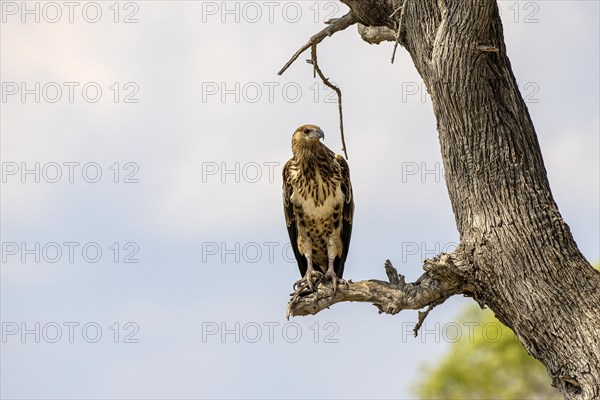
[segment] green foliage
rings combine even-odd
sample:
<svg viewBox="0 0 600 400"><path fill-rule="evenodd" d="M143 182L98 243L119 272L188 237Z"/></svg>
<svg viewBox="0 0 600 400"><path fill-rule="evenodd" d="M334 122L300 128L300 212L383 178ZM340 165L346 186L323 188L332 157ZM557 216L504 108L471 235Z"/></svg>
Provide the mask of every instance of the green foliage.
<svg viewBox="0 0 600 400"><path fill-rule="evenodd" d="M460 318L458 323L463 329L459 340L453 344L447 355L438 363L425 368L422 381L418 383L415 392L422 399L561 399L562 397L556 389L551 386L551 380L544 366L532 357L528 355L511 330L499 322L489 310L484 311L471 306Z"/></svg>
<svg viewBox="0 0 600 400"><path fill-rule="evenodd" d="M502 400L517 399L562 399L560 393L551 386L551 380L544 366L538 361L528 355L511 330L499 322L490 310L483 311L476 307L469 307L457 320L462 332L459 339L440 362L424 368L422 380L416 384L415 393L422 399L489 399ZM600 262L593 266L600 271Z"/></svg>

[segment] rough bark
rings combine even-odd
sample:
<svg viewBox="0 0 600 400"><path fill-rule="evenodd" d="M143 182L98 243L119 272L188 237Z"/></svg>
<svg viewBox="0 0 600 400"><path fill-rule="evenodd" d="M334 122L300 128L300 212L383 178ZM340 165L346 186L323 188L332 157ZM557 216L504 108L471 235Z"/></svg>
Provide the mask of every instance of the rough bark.
<svg viewBox="0 0 600 400"><path fill-rule="evenodd" d="M379 309L379 313L385 313L393 315L403 310L410 309L417 310L427 306L430 308L424 313L419 313L419 322L415 328L415 336L428 312L434 307L453 295L463 293L470 290L470 286L455 271L455 267L451 255L443 254L433 259L427 260L424 267L425 273L414 283L406 283L404 276L398 273L389 260L386 261L385 267L389 282L374 280L354 282L349 281L347 286L338 288L334 291L331 286L320 284L317 291L313 293L297 293L295 298L289 302L286 317L293 316L313 315L334 304L347 301L356 302L370 302Z"/></svg>
<svg viewBox="0 0 600 400"><path fill-rule="evenodd" d="M430 94L436 119L448 191L460 236L460 244L452 255L454 272L463 282L458 293L466 294L494 311L499 320L512 329L527 351L546 366L554 384L567 399L600 399L600 276L580 252L553 199L534 127L525 103L518 89L506 51L498 8L495 0L373 0L363 1L341 0L350 7L353 20L361 24L361 36L372 43L390 39L392 32L399 31L399 42L409 53ZM390 17L400 6L404 6L400 30L398 24L398 13Z"/></svg>

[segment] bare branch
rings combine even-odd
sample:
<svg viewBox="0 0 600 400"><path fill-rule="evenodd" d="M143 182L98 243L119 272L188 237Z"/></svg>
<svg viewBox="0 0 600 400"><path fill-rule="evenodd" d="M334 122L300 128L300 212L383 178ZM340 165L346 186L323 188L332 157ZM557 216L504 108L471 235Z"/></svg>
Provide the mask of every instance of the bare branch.
<svg viewBox="0 0 600 400"><path fill-rule="evenodd" d="M336 92L338 99L338 107L340 126L341 137L342 145L342 149L344 153L346 159L348 159L347 151L345 141L344 131L343 124L342 101L342 94L340 89L329 81L329 79L325 77L323 73L318 65L317 54L316 46L318 45L314 44L311 49L311 60L306 60L313 65L314 70L319 76L324 84Z"/></svg>
<svg viewBox="0 0 600 400"><path fill-rule="evenodd" d="M447 297L443 297L429 304L427 310L423 312L419 311L418 314L418 320L413 330L414 336L416 337L418 336L418 332L423 323L425 319L428 315L430 311L438 305L443 303L449 296Z"/></svg>
<svg viewBox="0 0 600 400"><path fill-rule="evenodd" d="M297 58L306 50L310 47L319 43L328 36L332 36L335 32L341 31L352 25L356 22L350 12L339 18L333 19L328 21L328 26L316 34L311 37L309 41L298 50L277 74L282 75Z"/></svg>
<svg viewBox="0 0 600 400"><path fill-rule="evenodd" d="M366 26L358 23L358 32L362 39L366 42L370 44L379 44L385 41L395 41L397 37L396 31L384 26Z"/></svg>
<svg viewBox="0 0 600 400"><path fill-rule="evenodd" d="M347 287L339 286L334 294L330 285L321 283L315 293L309 293L294 298L288 304L286 316L296 316L313 315L337 303L350 301L355 302L368 302L373 304L378 308L380 313L394 314L407 309L419 309L428 306L428 310L419 315L418 327L420 327L423 321L431 309L453 295L468 292L470 288L464 282L457 272L452 255L442 254L435 258L425 260L424 268L426 272L414 283L405 283L404 276L400 275L387 259L385 268L390 282L375 280L353 282L349 281Z"/></svg>
<svg viewBox="0 0 600 400"><path fill-rule="evenodd" d="M315 72L319 75L324 84L336 92L338 99L338 107L342 147L346 159L348 159L347 150L345 140L343 124L342 101L342 94L340 89L329 81L324 75L318 66L316 49L317 45L325 38L332 35L336 32L343 30L350 26L356 22L351 13L347 14L339 18L332 19L327 22L328 26L316 34L312 36L308 42L299 49L277 74L282 75L297 58L306 50L311 46L311 59L307 61L312 64Z"/></svg>
<svg viewBox="0 0 600 400"><path fill-rule="evenodd" d="M489 45L487 45L481 44L477 46L477 49L484 52L493 52L497 53L501 51L497 48L497 47Z"/></svg>
<svg viewBox="0 0 600 400"><path fill-rule="evenodd" d="M395 43L394 45L393 52L391 60L392 65L394 62L397 49L400 39L402 24L406 2L406 0L403 0L402 5L395 10L390 17L391 19L399 10L398 26Z"/></svg>

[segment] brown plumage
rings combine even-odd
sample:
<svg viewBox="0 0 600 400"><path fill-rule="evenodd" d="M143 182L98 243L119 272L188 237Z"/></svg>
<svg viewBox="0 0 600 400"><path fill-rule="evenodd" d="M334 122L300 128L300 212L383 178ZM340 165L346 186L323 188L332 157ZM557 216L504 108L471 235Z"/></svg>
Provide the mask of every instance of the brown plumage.
<svg viewBox="0 0 600 400"><path fill-rule="evenodd" d="M324 135L321 129L314 125L302 125L292 135L292 148L293 156L283 167L283 198L286 223L292 247L303 279L309 287L313 289L312 278L319 275L316 271L324 273L325 277L333 281L334 289L341 280L350 242L354 205L348 165L344 159L327 148L320 140Z"/></svg>

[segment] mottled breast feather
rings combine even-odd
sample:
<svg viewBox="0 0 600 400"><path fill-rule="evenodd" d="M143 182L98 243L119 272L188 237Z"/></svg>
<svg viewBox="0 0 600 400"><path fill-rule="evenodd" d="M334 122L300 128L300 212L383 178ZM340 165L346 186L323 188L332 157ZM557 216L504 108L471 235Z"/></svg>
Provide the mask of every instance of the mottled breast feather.
<svg viewBox="0 0 600 400"><path fill-rule="evenodd" d="M313 247L313 260L315 267L325 271L327 267L324 260L328 256L321 254L326 246L325 232L330 235L326 240L332 240L336 248L336 257L334 261L334 268L337 275L341 279L348 252L351 235L354 204L348 164L343 157L334 153L321 142L309 151L297 154L284 165L283 172L283 198L285 218L292 247L302 276L307 272L307 261L299 245L299 240L305 240L305 236L309 236ZM315 238L315 232L319 232L321 237Z"/></svg>

